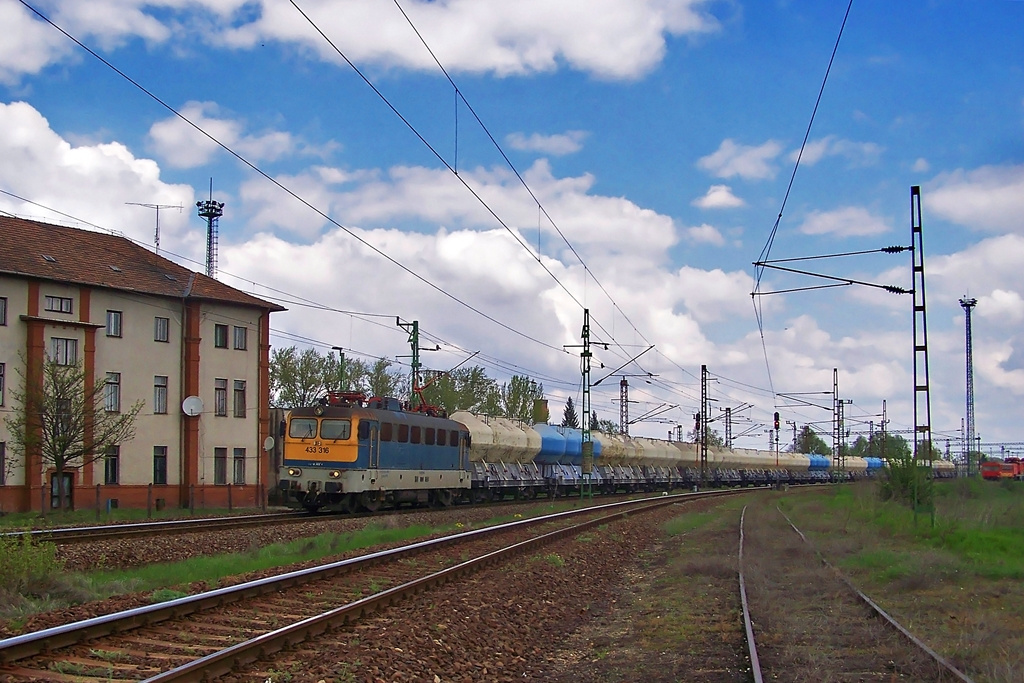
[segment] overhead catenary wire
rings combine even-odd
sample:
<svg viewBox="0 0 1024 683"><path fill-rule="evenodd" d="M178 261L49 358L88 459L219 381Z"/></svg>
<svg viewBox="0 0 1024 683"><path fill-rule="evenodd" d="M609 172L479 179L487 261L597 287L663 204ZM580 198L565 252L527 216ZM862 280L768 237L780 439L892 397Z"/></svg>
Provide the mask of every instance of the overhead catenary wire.
<svg viewBox="0 0 1024 683"><path fill-rule="evenodd" d="M773 245L796 177L831 70L852 8L853 0L849 0L835 43L810 116L787 186L779 211L767 240L759 255L758 262L764 262L770 254ZM755 268L755 280L753 292L751 297L762 346L769 385L774 393L774 385L764 332L763 314L759 300L754 294L759 292L764 268Z"/></svg>
<svg viewBox="0 0 1024 683"><path fill-rule="evenodd" d="M86 45L38 10L25 0L17 0L30 11L62 34L178 118L249 168L330 223L343 231L362 245L437 292L481 317L518 336L549 349L563 353L563 349L533 337L514 327L500 321L440 286L377 247L298 194L289 187L264 171L254 163L224 143L170 105L154 93Z"/></svg>
<svg viewBox="0 0 1024 683"><path fill-rule="evenodd" d="M498 142L434 52L401 4L399 0L392 0L454 90L456 102L461 101L473 116L477 123L524 188L537 205L539 213L545 217L572 253L611 303L613 307L642 339L650 345L649 341L624 312L586 263L583 258L565 235ZM603 327L596 319L594 323L614 341L614 334ZM540 249L538 240L538 248L535 258L540 262ZM530 253L530 248L520 240L520 244ZM457 106L456 108L456 132L457 134ZM457 165L452 169L457 175ZM456 133L456 153L458 138Z"/></svg>

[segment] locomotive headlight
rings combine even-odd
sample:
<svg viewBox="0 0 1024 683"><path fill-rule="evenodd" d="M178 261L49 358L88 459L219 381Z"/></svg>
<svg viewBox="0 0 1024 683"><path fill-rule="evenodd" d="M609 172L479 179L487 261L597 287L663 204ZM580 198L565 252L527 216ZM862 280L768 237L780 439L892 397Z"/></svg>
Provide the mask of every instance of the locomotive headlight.
<svg viewBox="0 0 1024 683"><path fill-rule="evenodd" d="M341 477L341 471L339 470L332 470L328 475L332 478L337 479Z"/></svg>
<svg viewBox="0 0 1024 683"><path fill-rule="evenodd" d="M301 469L297 468L288 468L287 473L290 476L295 477L299 477L302 473Z"/></svg>

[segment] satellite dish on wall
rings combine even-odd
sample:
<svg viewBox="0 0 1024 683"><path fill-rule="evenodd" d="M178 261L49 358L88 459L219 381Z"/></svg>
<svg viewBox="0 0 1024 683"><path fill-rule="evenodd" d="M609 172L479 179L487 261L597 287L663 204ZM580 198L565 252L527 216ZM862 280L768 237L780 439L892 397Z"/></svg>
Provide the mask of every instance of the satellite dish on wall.
<svg viewBox="0 0 1024 683"><path fill-rule="evenodd" d="M204 406L201 398L197 396L193 395L185 398L182 403L182 412L188 416L193 417L200 415L203 411Z"/></svg>
<svg viewBox="0 0 1024 683"><path fill-rule="evenodd" d="M268 452L274 448L275 442L274 438L272 436L268 436L264 441L263 445L263 449Z"/></svg>

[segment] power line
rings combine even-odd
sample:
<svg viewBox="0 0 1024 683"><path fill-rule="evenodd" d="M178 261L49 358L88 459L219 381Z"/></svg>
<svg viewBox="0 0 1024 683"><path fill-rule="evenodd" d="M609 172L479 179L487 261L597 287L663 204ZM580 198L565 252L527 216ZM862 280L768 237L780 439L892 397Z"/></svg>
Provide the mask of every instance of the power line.
<svg viewBox="0 0 1024 683"><path fill-rule="evenodd" d="M102 63L188 125L227 152L239 161L333 225L337 227L364 246L394 265L449 299L506 330L518 336L555 351L566 353L562 348L544 342L498 320L426 278L366 240L302 197L281 182L271 176L256 165L179 112L173 107L69 33L35 8L25 0L18 0L28 9Z"/></svg>

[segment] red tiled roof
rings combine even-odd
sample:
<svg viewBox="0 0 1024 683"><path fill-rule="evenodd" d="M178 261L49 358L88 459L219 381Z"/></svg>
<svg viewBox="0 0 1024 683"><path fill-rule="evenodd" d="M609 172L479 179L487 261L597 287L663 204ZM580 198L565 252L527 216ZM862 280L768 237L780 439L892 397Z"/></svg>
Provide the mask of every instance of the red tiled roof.
<svg viewBox="0 0 1024 683"><path fill-rule="evenodd" d="M196 273L156 254L124 237L0 215L0 274L6 274L176 298L186 297L229 303L283 312L283 307L252 296L200 273Z"/></svg>

